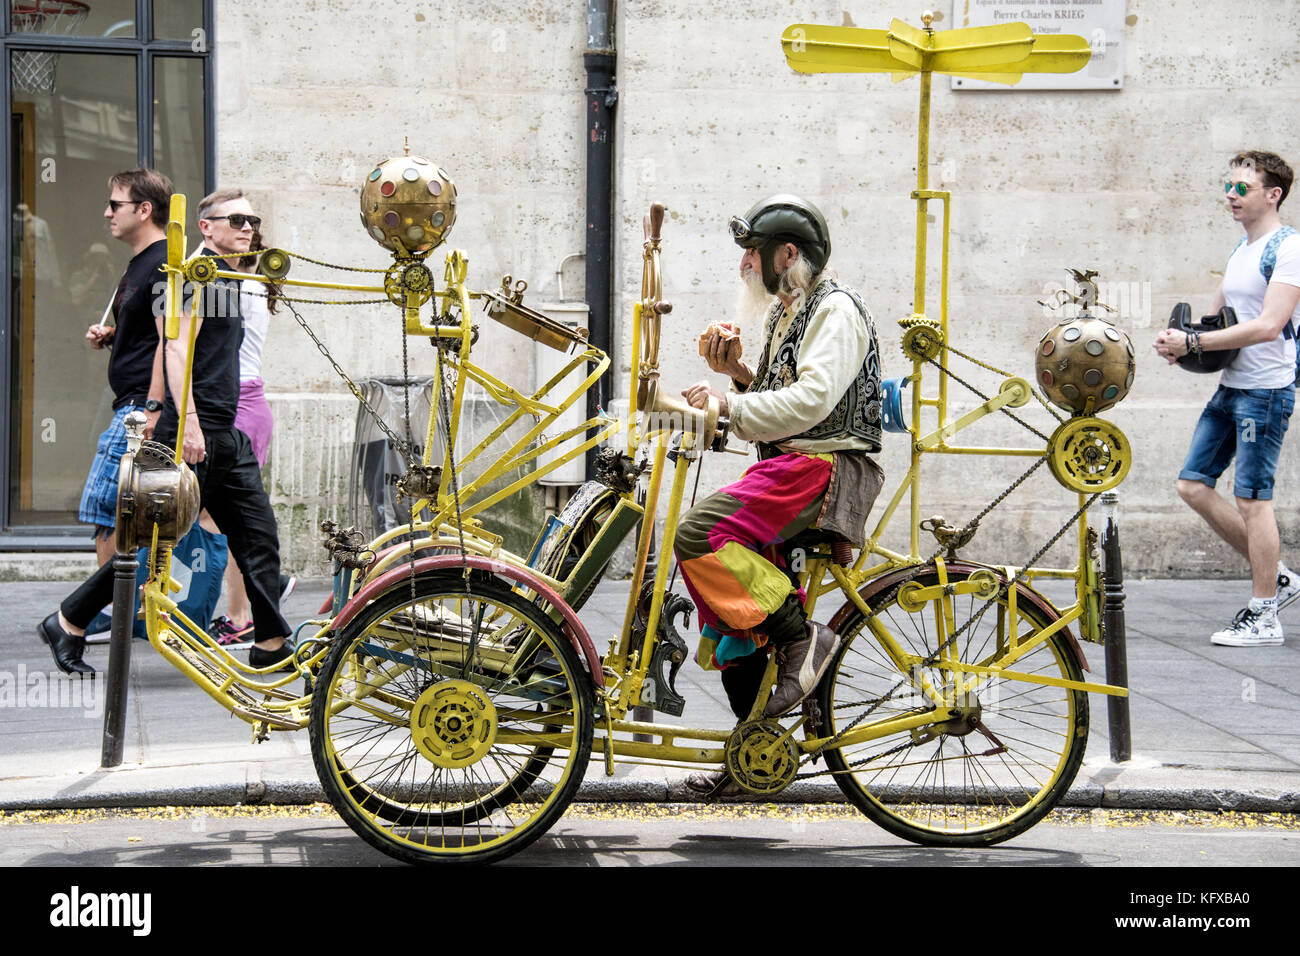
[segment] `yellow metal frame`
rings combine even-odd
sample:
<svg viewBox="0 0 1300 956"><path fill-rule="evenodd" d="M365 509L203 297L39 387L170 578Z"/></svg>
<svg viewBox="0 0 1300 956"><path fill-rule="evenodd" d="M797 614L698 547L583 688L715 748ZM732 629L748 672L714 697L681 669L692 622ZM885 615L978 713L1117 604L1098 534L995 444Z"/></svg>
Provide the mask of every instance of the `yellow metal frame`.
<svg viewBox="0 0 1300 956"><path fill-rule="evenodd" d="M481 512L619 432L620 422L598 416L537 444L549 425L583 396L609 366L609 356L592 346L575 350L562 370L526 396L471 361L470 301L481 296L467 289L468 260L462 251L447 254L443 290L434 290L429 318L422 317L420 297L408 294L404 308L406 332L442 343L434 388L452 390L438 495L415 502L414 541L393 545L411 526L380 535L367 546L379 556L366 575L370 580L422 552L459 548L518 566L527 564L481 524ZM945 372L948 360L950 193L927 186L931 73L954 72L1007 82L1020 71L1077 68L1088 58L1083 38L1034 37L1023 24L936 33L893 21L889 32L797 25L781 38L793 68L803 71L891 72L897 80L917 72L921 79L916 201L916 272L914 312L899 324L934 328L942 340L937 362ZM657 639L671 562L658 562L644 636L635 643L633 626L667 471L672 428L643 415L638 403L639 383L655 375L663 305L657 225L644 241L641 297L634 305L626 451L630 456L649 446L648 489L623 627L609 640L595 746L611 768L616 757L642 762L718 765L731 730L667 726L626 719L640 699ZM919 545L921 462L928 453L1043 457L1044 449L956 446L948 440L986 416L1029 400L1029 384L1009 378L989 401L950 422L945 374L931 396L922 392L924 358L912 357L911 463L853 566L845 567L814 555L802 576L810 616L827 593L837 591L867 617L873 635L903 676L920 663L874 616L860 592L868 580L922 562ZM926 665L953 677L939 688L922 676L912 689L926 702L914 711L861 724L836 742L845 747L943 721L952 693L968 694L993 677L1122 696L1127 689L1015 671L1015 661L1077 622L1086 637L1099 632L1099 589L1085 515L1079 518L1077 567L1022 569L1023 585L1012 580L1017 569L1007 569L1007 649L991 659L962 664L950 654ZM267 673L243 666L182 615L171 598L170 550L156 548L143 602L151 644L228 710L254 725L255 733L305 727L310 699L283 689L298 673L261 683ZM1019 603L1036 578L1074 579L1077 599L1049 626L1022 637ZM661 549L670 554L681 516L689 467L702 452L698 421L686 418L675 450ZM472 382L511 412L501 424L464 454L454 457L466 384ZM188 263L183 259L185 198L174 197L168 234L166 335L173 340L179 333L180 294ZM939 320L925 316L928 202L943 205ZM911 593L909 600L931 604L942 630L953 632L955 594L972 592L978 585L968 582ZM320 663L333 636L331 621L320 621L303 644L298 671L308 673ZM907 497L910 538L906 552L886 548L880 540ZM280 285L387 295L383 287L285 278ZM554 462L489 493L489 484L561 447L565 452ZM534 424L502 454L491 447L528 415ZM436 405L427 428L422 464L430 465L440 419ZM589 374L570 394L553 395L567 376L585 365ZM540 575L567 600L575 582ZM826 737L796 741L800 751L808 754L830 743ZM937 426L921 431L922 410L934 408ZM641 510L629 492L621 494L617 507ZM471 470L490 454L497 458L475 477ZM248 275L217 269L216 277L244 280ZM185 418L183 412L175 451L179 462ZM351 573L347 593L354 593L362 576ZM454 464L460 492L453 496L450 479ZM193 323L185 373L193 363ZM934 560L942 582L947 582L945 563ZM650 735L655 741L633 740L614 735ZM602 532L591 549L609 545ZM564 734L555 734L554 745L565 746Z"/></svg>

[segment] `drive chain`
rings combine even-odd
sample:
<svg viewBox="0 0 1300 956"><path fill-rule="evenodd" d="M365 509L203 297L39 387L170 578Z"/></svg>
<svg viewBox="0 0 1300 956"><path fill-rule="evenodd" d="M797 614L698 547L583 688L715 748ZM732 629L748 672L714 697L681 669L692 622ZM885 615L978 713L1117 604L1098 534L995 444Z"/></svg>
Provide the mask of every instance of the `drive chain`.
<svg viewBox="0 0 1300 956"><path fill-rule="evenodd" d="M950 345L946 345L947 350L978 366L1008 378L1013 377L1010 373L985 362ZM1031 394L1043 407L1050 414L1055 418L1058 423L1064 423L1065 419L1046 401L1038 391L1031 386Z"/></svg>
<svg viewBox="0 0 1300 956"><path fill-rule="evenodd" d="M926 362L968 389L986 402L990 401L991 397L986 395L973 385L956 374L934 359L926 359ZM1046 442L1050 441L1049 437L1014 413L1008 407L1004 406L998 410Z"/></svg>
<svg viewBox="0 0 1300 956"><path fill-rule="evenodd" d="M409 466L413 461L411 444L397 436L385 423L375 408L369 403L361 390L336 361L328 349L289 300L284 300L288 306L294 317L362 406L369 414L379 428L407 462Z"/></svg>

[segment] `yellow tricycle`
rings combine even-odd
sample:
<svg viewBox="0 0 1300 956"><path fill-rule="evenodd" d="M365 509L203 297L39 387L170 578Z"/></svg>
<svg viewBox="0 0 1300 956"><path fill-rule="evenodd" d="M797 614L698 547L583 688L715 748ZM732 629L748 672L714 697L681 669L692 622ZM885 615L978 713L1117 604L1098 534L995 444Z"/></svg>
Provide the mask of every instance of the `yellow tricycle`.
<svg viewBox="0 0 1300 956"><path fill-rule="evenodd" d="M366 842L407 863L488 862L516 853L548 830L576 797L593 755L610 775L620 763L725 770L743 791L761 800L807 778L830 777L869 818L904 839L935 846L987 846L1012 837L1038 822L1065 795L1083 759L1089 724L1088 692L1125 695L1126 689L1084 679L1087 663L1076 639L1102 641L1101 584L1088 506L1123 480L1132 458L1122 431L1093 414L1118 400L1082 370L1074 400L1057 377L1065 353L1088 361L1095 337L1109 358L1128 341L1088 310L1097 303L1090 273L1078 273L1084 312L1044 336L1037 382L1071 417L1060 417L1029 383L955 349L948 330L948 193L926 186L930 73L944 70L1001 75L1086 62L1088 49L1058 35L1041 44L1023 24L936 33L895 22L888 32L798 25L782 39L795 69L874 69L922 74L921 141L917 191L917 290L913 313L899 323L912 372L887 391L886 418L910 442L911 462L860 552L815 530L787 542L787 567L807 596L807 615L829 622L842 641L825 677L799 713L779 721L762 716L777 673L772 659L749 716L733 726L694 727L632 719L638 707L680 718L685 705L675 679L691 652L677 626L691 603L671 590L668 559L647 570L664 500L659 548L671 555L691 470L705 454L727 451L727 423L717 412L668 398L659 387L658 345L667 306L660 276L664 208L656 203L645 220L642 293L634 306L628 416L622 421L602 413L568 429L556 424L608 367L609 358L577 331L527 307L517 282L479 293L467 288L468 260L460 250L447 255L441 288L425 262L454 219L454 187L444 170L416 156L379 163L362 189L362 216L371 234L395 253L381 283L350 285L289 277L290 251L265 251L261 271L326 356L330 355L295 308L294 287L374 294L403 310L403 337L431 338L437 353L433 411L422 443L390 433L410 464L401 486L411 503L409 523L372 540L332 524L325 528L335 585L328 608L300 628L292 673L259 672L238 661L185 618L171 598L170 546L184 529L159 514L143 606L151 644L228 710L253 724L255 737L306 727L320 783L339 814ZM1064 521L1034 552L995 564L964 557L981 519L1042 465L1071 493ZM960 527L921 513L921 464L931 454L987 455L1029 463L1002 494ZM487 510L558 466L599 446L598 473L540 530L528 554L512 554L486 524ZM561 371L526 395L474 363L476 303L488 318L567 356ZM637 554L622 625L602 650L579 614L622 542L634 535ZM169 230L169 331L175 328L182 286L232 276L210 260L184 259L184 197L177 197ZM949 439L991 415L1008 415L1040 439L1032 448L957 446ZM938 321L925 316L926 206L943 203L942 307ZM461 409L470 383L508 411L497 426L466 450L461 439ZM181 435L172 462L137 446L123 468L127 486L144 470L179 470ZM1039 567L1041 557L1073 528L1077 546L1073 568ZM1075 601L1059 609L1032 586L1039 577L1071 580ZM986 392L949 370L954 354L1001 379ZM954 421L947 416L949 380L974 391L981 403ZM907 499L908 545L890 550L884 536ZM1035 399L1054 420L1049 435L1020 416ZM935 535L935 553L921 553L924 531ZM926 369L938 372L938 391L927 391Z"/></svg>

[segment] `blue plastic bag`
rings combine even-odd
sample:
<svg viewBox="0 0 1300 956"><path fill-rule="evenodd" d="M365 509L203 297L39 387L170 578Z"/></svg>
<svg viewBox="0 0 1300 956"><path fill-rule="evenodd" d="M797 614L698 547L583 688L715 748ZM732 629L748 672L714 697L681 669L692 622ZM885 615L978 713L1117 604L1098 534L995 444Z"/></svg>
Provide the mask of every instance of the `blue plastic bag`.
<svg viewBox="0 0 1300 956"><path fill-rule="evenodd" d="M170 572L173 579L181 584L181 590L172 594L181 611L202 630L207 630L221 594L228 557L227 540L224 535L207 531L196 522L173 550ZM138 554L136 614L139 610L139 589L147 581L149 548L141 548ZM145 622L136 616L134 620L134 637L147 639Z"/></svg>

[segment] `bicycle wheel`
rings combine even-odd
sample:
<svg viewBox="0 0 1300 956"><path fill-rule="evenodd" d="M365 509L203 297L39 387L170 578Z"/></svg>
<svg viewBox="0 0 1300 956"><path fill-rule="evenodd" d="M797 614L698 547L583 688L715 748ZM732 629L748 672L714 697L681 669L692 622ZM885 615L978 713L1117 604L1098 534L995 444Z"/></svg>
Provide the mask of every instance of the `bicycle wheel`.
<svg viewBox="0 0 1300 956"><path fill-rule="evenodd" d="M552 826L578 791L588 762L594 729L592 684L569 640L542 610L490 576L475 572L467 581L458 570L425 575L382 594L337 636L313 693L310 729L313 758L326 795L348 825L371 845L405 862L491 862L517 852Z"/></svg>
<svg viewBox="0 0 1300 956"><path fill-rule="evenodd" d="M937 709L933 701L919 692L921 674L937 689L947 689L942 720L888 736L826 751L827 763L844 794L871 819L895 835L929 846L988 846L1018 835L1042 818L1068 790L1084 757L1088 725L1088 700L1084 691L995 676L984 677L969 695L955 692L956 671L936 666L912 666L910 677L897 665L855 607L837 627L843 642L818 692L825 735L835 736L856 720L855 730L892 718L904 718ZM1004 655L1013 635L1023 643L1055 617L1021 590L1013 621L1005 594L984 607L1004 578L989 569L949 567L949 584L979 583L981 592L951 595L951 622L946 619L942 599L917 595L917 589L940 583L932 565L901 587L883 586L867 601L878 621L905 653L927 661L943 642L939 636L959 632L948 653L965 664L992 664ZM1081 671L1066 637L1059 632L1007 666L1006 670L1043 677L1081 680Z"/></svg>

